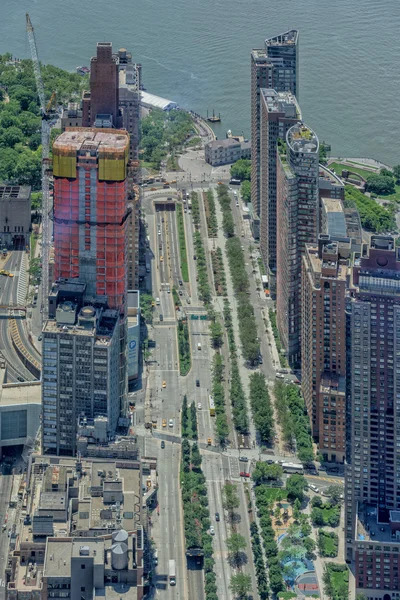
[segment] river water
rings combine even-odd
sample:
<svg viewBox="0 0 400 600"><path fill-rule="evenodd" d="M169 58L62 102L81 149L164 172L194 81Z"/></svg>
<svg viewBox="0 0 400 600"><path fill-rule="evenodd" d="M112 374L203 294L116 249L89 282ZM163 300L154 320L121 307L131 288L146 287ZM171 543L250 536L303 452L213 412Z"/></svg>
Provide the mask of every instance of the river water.
<svg viewBox="0 0 400 600"><path fill-rule="evenodd" d="M112 41L114 48L124 47L132 52L135 60L142 63L144 83L148 91L176 101L182 106L205 115L207 110L221 113L222 123L215 128L218 136L223 138L227 129L248 136L250 131L250 49L262 46L264 39L294 27L300 29L300 72L299 99L304 119L315 131L320 139L330 143L334 155L345 156L374 157L390 164L400 163L400 79L399 58L400 0L199 0L57 0L0 0L0 53L10 52L19 57L29 57L29 50L25 30L25 11L29 12L34 26L41 60L72 71L80 64L88 65L98 41Z"/></svg>

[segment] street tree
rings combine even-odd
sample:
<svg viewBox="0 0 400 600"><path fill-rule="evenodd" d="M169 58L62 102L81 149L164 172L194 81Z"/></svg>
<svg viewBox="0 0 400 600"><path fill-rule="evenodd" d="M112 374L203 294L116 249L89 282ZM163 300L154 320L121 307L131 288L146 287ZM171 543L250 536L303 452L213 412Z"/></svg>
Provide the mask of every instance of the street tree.
<svg viewBox="0 0 400 600"><path fill-rule="evenodd" d="M237 566L239 566L241 561L241 554L245 549L247 545L245 538L241 534L237 533L232 533L231 536L226 539L226 545L228 549L229 554L233 563Z"/></svg>
<svg viewBox="0 0 400 600"><path fill-rule="evenodd" d="M329 498L330 502L335 505L341 503L343 494L343 491L341 487L336 485L332 485L327 488L326 493Z"/></svg>
<svg viewBox="0 0 400 600"><path fill-rule="evenodd" d="M194 443L191 448L191 463L193 467L198 468L201 466L202 460L199 449L197 443Z"/></svg>
<svg viewBox="0 0 400 600"><path fill-rule="evenodd" d="M223 340L223 329L221 323L218 321L214 321L212 322L211 322L209 327L212 344L214 348L218 348L222 346Z"/></svg>
<svg viewBox="0 0 400 600"><path fill-rule="evenodd" d="M230 483L224 484L223 493L223 505L224 509L231 513L240 506L240 502L239 497L237 493L237 486Z"/></svg>
<svg viewBox="0 0 400 600"><path fill-rule="evenodd" d="M272 480L277 481L281 479L283 474L283 471L281 466L277 464L272 464L270 465L265 462L257 462L252 474L252 478L256 486Z"/></svg>
<svg viewBox="0 0 400 600"><path fill-rule="evenodd" d="M240 600L244 600L252 589L251 578L250 574L238 573L231 577L230 588L234 596Z"/></svg>
<svg viewBox="0 0 400 600"><path fill-rule="evenodd" d="M302 475L294 474L287 479L286 485L287 497L290 502L295 502L296 498L302 503L304 499L304 491L307 487L307 481Z"/></svg>

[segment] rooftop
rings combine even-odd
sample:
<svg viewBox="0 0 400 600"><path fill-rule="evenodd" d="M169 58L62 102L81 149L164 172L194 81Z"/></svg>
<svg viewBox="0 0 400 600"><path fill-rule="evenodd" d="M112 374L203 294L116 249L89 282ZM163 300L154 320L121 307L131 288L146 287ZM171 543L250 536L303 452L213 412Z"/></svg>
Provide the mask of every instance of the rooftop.
<svg viewBox="0 0 400 600"><path fill-rule="evenodd" d="M267 56L265 48L261 48L259 49L252 49L251 54L254 60L264 62L262 63L268 62Z"/></svg>
<svg viewBox="0 0 400 600"><path fill-rule="evenodd" d="M26 201L29 199L31 191L31 187L27 185L21 186L0 186L0 200L15 200Z"/></svg>
<svg viewBox="0 0 400 600"><path fill-rule="evenodd" d="M346 390L345 376L340 376L334 373L324 372L321 379L320 385L320 389L321 393L338 395L345 396Z"/></svg>
<svg viewBox="0 0 400 600"><path fill-rule="evenodd" d="M178 104L175 102L149 93L141 90L140 93L141 99L141 103L146 106L150 106L152 107L159 108L162 110L167 110L174 109L178 108Z"/></svg>
<svg viewBox="0 0 400 600"><path fill-rule="evenodd" d="M297 123L288 130L286 141L292 150L297 153L317 153L319 148L319 142L316 135L308 126L303 123Z"/></svg>
<svg viewBox="0 0 400 600"><path fill-rule="evenodd" d="M4 384L4 379L6 370L0 367L0 408L3 407L15 405L16 406L36 404L41 405L41 381L36 381L20 383L12 383Z"/></svg>
<svg viewBox="0 0 400 600"><path fill-rule="evenodd" d="M212 150L216 150L220 148L240 147L241 143L236 140L232 138L226 138L224 139L212 141L205 145Z"/></svg>
<svg viewBox="0 0 400 600"><path fill-rule="evenodd" d="M345 282L349 271L348 265L343 262L335 260L330 261L320 258L318 246L311 244L306 244L306 251L305 258L308 262L308 264L311 269L311 273L314 285L319 290L321 286L320 282L321 276L326 279L334 278ZM322 274L322 269L328 269L330 266L334 271L334 275L330 275Z"/></svg>
<svg viewBox="0 0 400 600"><path fill-rule="evenodd" d="M84 149L83 146L100 151L123 151L129 147L129 135L125 130L86 128L67 128L65 132L58 136L53 145L53 151L69 149L77 151Z"/></svg>
<svg viewBox="0 0 400 600"><path fill-rule="evenodd" d="M340 199L328 198L322 198L323 213L326 219L326 229L325 233L329 234L332 237L347 237L347 232L346 221L342 203Z"/></svg>
<svg viewBox="0 0 400 600"><path fill-rule="evenodd" d="M267 109L269 113L277 113L275 112L283 113L286 118L296 118L301 120L301 110L296 98L292 93L287 91L277 92L276 90L269 88L262 88L260 91Z"/></svg>
<svg viewBox="0 0 400 600"><path fill-rule="evenodd" d="M333 184L335 184L341 187L344 187L344 184L341 178L333 171L328 168L324 165L320 164L319 167L319 175L320 179L324 179L328 181Z"/></svg>
<svg viewBox="0 0 400 600"><path fill-rule="evenodd" d="M396 514L391 514L399 511L384 511L384 513L378 516L378 510L376 505L370 504L364 504L361 502L358 507L356 527L356 542L369 541L390 543L395 543L398 545L400 537L400 532L397 532L398 536L397 538L395 529L398 523L396 519ZM396 525L392 528L391 523Z"/></svg>
<svg viewBox="0 0 400 600"><path fill-rule="evenodd" d="M295 28L284 33L278 35L274 37L268 38L265 41L266 47L271 46L296 45L298 41L299 33Z"/></svg>

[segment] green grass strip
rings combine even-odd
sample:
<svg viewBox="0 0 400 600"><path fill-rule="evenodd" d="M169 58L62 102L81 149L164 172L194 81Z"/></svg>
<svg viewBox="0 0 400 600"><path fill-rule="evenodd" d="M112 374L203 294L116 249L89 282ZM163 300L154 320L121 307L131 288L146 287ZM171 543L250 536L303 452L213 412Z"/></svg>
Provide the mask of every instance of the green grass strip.
<svg viewBox="0 0 400 600"><path fill-rule="evenodd" d="M189 275L187 254L185 234L184 222L182 205L178 204L176 205L177 211L177 218L178 228L179 242L181 270L182 280L185 282L189 282Z"/></svg>

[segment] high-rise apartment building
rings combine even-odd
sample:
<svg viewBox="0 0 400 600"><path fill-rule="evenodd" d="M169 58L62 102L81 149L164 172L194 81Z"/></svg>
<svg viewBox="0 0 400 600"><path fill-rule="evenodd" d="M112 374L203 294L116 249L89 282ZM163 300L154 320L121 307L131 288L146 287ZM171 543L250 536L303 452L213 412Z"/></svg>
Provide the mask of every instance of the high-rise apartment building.
<svg viewBox="0 0 400 600"><path fill-rule="evenodd" d="M298 50L299 34L298 30L293 29L277 36L265 39L265 47L267 56L274 68L274 87L277 91L290 92L298 98L299 97L298 80Z"/></svg>
<svg viewBox="0 0 400 600"><path fill-rule="evenodd" d="M289 92L278 92L272 89L260 89L261 107L260 136L260 246L263 262L273 275L276 271L276 233L277 229L276 216L276 187L277 143L278 139L285 140L287 132L293 125L301 120L301 112L295 96Z"/></svg>
<svg viewBox="0 0 400 600"><path fill-rule="evenodd" d="M392 600L399 598L400 582L400 398L400 251L391 237L372 236L369 249L353 266L351 296L347 304L347 369L348 443L346 451L345 518L346 558L354 572L357 592L364 593L369 599Z"/></svg>
<svg viewBox="0 0 400 600"><path fill-rule="evenodd" d="M345 457L345 435L346 403L345 386L346 364L346 332L345 297L349 271L348 263L349 255L347 244L343 249L345 256L341 256L339 242L331 240L329 235L319 235L318 245L306 244L302 260L301 323L301 344L302 390L311 422L313 438L319 443L319 450L325 460L343 462Z"/></svg>
<svg viewBox="0 0 400 600"><path fill-rule="evenodd" d="M301 306L301 258L304 253L306 243L317 243L320 225L318 178L319 144L316 134L306 125L299 123L288 130L285 142L278 145L277 152L277 292L277 323L283 346L291 365L300 365L300 336L301 326L300 322Z"/></svg>
<svg viewBox="0 0 400 600"><path fill-rule="evenodd" d="M125 323L120 317L119 311L108 308L104 298L86 297L85 284L71 281L55 284L49 297L49 317L44 326L43 333L42 402L42 435L43 451L48 454L67 455L75 454L78 417L84 416L91 418L102 416L107 417L107 432L110 436L114 434L121 411L121 362L120 341Z"/></svg>
<svg viewBox="0 0 400 600"><path fill-rule="evenodd" d="M267 88L289 92L298 95L298 30L291 30L279 36L267 39L264 48L252 50L251 55L251 139L252 171L251 182L252 186L251 195L253 209L255 216L260 217L260 130L261 100L260 89Z"/></svg>
<svg viewBox="0 0 400 600"><path fill-rule="evenodd" d="M43 327L43 386L42 391L43 413L43 450L48 453L70 454L75 452L77 420L81 416L92 418L100 415L108 418L108 433L112 435L124 406L127 384L126 358L127 274L127 220L131 209L127 195L127 170L129 151L129 137L125 130L72 128L60 134L53 146L54 204L54 271L57 282L49 296L49 318Z"/></svg>
<svg viewBox="0 0 400 600"><path fill-rule="evenodd" d="M251 53L251 153L252 158L251 173L251 196L253 211L257 217L260 213L260 163L261 159L260 152L260 139L261 135L260 126L261 104L261 88L273 88L273 68L266 55L265 49L253 49Z"/></svg>

